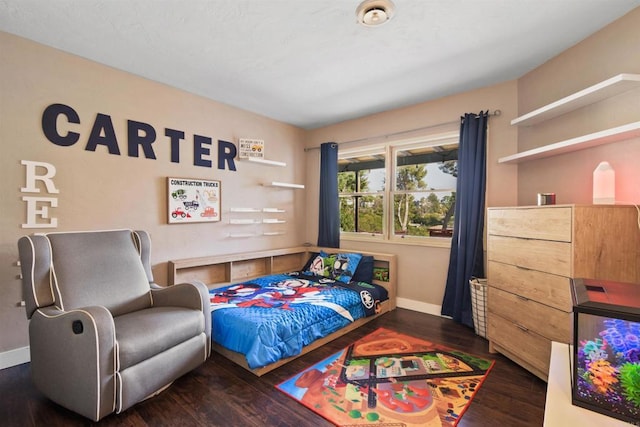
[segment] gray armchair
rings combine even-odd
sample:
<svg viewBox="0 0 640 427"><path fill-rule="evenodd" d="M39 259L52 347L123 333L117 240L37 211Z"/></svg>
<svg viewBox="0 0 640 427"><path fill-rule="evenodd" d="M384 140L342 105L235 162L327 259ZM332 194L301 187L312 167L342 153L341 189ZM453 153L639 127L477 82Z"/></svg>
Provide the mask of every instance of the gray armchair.
<svg viewBox="0 0 640 427"><path fill-rule="evenodd" d="M145 231L112 230L108 231L52 233L22 237L18 242L23 288L29 327L32 378L37 388L52 401L95 421L113 412L120 413L135 404L162 391L176 379L202 364L210 354L211 318L207 287L199 282L160 287L154 283L149 259L150 239Z"/></svg>

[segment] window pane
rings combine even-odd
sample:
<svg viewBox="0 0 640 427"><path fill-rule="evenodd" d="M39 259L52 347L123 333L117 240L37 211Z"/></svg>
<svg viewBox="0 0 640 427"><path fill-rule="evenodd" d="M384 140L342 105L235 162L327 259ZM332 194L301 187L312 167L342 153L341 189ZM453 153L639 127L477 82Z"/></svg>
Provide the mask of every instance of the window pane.
<svg viewBox="0 0 640 427"><path fill-rule="evenodd" d="M343 157L339 159L338 187L340 195L340 220L342 232L350 232L374 234L382 234L384 221L383 216L383 208L385 177L385 156L381 153L355 154L351 157Z"/></svg>
<svg viewBox="0 0 640 427"><path fill-rule="evenodd" d="M405 191L432 189L456 189L457 167L457 160L451 160L449 161L430 163L419 163L401 166L397 166L396 171L396 190Z"/></svg>
<svg viewBox="0 0 640 427"><path fill-rule="evenodd" d="M383 151L375 151L375 152L363 154L355 154L344 156L339 156L338 162L339 182L339 190L341 193L346 191L353 192L375 192L384 190L385 165L385 156ZM344 184L341 187L340 183Z"/></svg>
<svg viewBox="0 0 640 427"><path fill-rule="evenodd" d="M339 193L352 193L356 192L356 172L338 172L338 189Z"/></svg>
<svg viewBox="0 0 640 427"><path fill-rule="evenodd" d="M396 150L395 191L393 197L393 236L451 237L453 226L453 217L455 206L455 193L457 177L457 144L438 146L414 146Z"/></svg>
<svg viewBox="0 0 640 427"><path fill-rule="evenodd" d="M364 170L344 172L338 172L338 190L340 194L360 192L373 192L382 191L384 188L384 170Z"/></svg>
<svg viewBox="0 0 640 427"><path fill-rule="evenodd" d="M346 197L339 197L340 205L340 228L341 232L355 232L355 198L351 196Z"/></svg>
<svg viewBox="0 0 640 427"><path fill-rule="evenodd" d="M382 234L383 224L383 195L360 195L356 196L340 196L340 210L341 232L359 232L375 234Z"/></svg>
<svg viewBox="0 0 640 427"><path fill-rule="evenodd" d="M382 234L383 230L383 199L382 195L376 196L369 195L371 196L361 196L358 201L357 222L356 231L377 234Z"/></svg>
<svg viewBox="0 0 640 427"><path fill-rule="evenodd" d="M451 237L453 228L453 217L455 205L455 192L439 191L440 192L419 192L398 194L394 194L394 234L398 236L414 236Z"/></svg>
<svg viewBox="0 0 640 427"><path fill-rule="evenodd" d="M367 173L366 179L367 181L366 189L362 189L361 191L376 192L380 192L384 191L385 185L385 169L384 168L380 169L374 169L366 171Z"/></svg>

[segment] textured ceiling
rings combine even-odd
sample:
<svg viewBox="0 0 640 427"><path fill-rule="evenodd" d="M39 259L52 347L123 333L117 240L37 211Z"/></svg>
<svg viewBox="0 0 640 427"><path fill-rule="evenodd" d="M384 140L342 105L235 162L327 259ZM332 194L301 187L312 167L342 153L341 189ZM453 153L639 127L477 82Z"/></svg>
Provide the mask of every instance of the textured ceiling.
<svg viewBox="0 0 640 427"><path fill-rule="evenodd" d="M640 5L640 0L395 0L396 14L391 21L377 28L367 28L356 24L355 10L359 0L0 0L0 29L125 71L227 104L308 129L425 101L517 78Z"/></svg>

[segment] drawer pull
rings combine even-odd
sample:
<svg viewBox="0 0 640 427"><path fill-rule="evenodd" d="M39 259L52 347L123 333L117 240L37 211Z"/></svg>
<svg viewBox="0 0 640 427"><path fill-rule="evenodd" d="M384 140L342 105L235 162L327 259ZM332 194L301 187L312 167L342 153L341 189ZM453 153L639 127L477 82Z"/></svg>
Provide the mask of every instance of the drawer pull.
<svg viewBox="0 0 640 427"><path fill-rule="evenodd" d="M526 297L521 295L516 295L516 297L520 300L527 302L529 301L529 298Z"/></svg>
<svg viewBox="0 0 640 427"><path fill-rule="evenodd" d="M521 265L516 265L517 268L523 270L528 271L532 271L533 269L527 267L519 266Z"/></svg>
<svg viewBox="0 0 640 427"><path fill-rule="evenodd" d="M515 326L521 330L525 332L526 332L530 331L524 326L516 323Z"/></svg>

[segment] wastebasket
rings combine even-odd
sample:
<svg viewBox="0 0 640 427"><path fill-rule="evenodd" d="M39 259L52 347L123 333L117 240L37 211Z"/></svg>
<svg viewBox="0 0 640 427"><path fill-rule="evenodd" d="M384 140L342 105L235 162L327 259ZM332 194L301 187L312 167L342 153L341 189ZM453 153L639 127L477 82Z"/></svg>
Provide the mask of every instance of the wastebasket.
<svg viewBox="0 0 640 427"><path fill-rule="evenodd" d="M487 280L482 278L473 278L468 282L470 283L472 308L472 314L475 332L479 336L486 338L486 331L487 327L486 320L487 294L486 290L487 284Z"/></svg>

